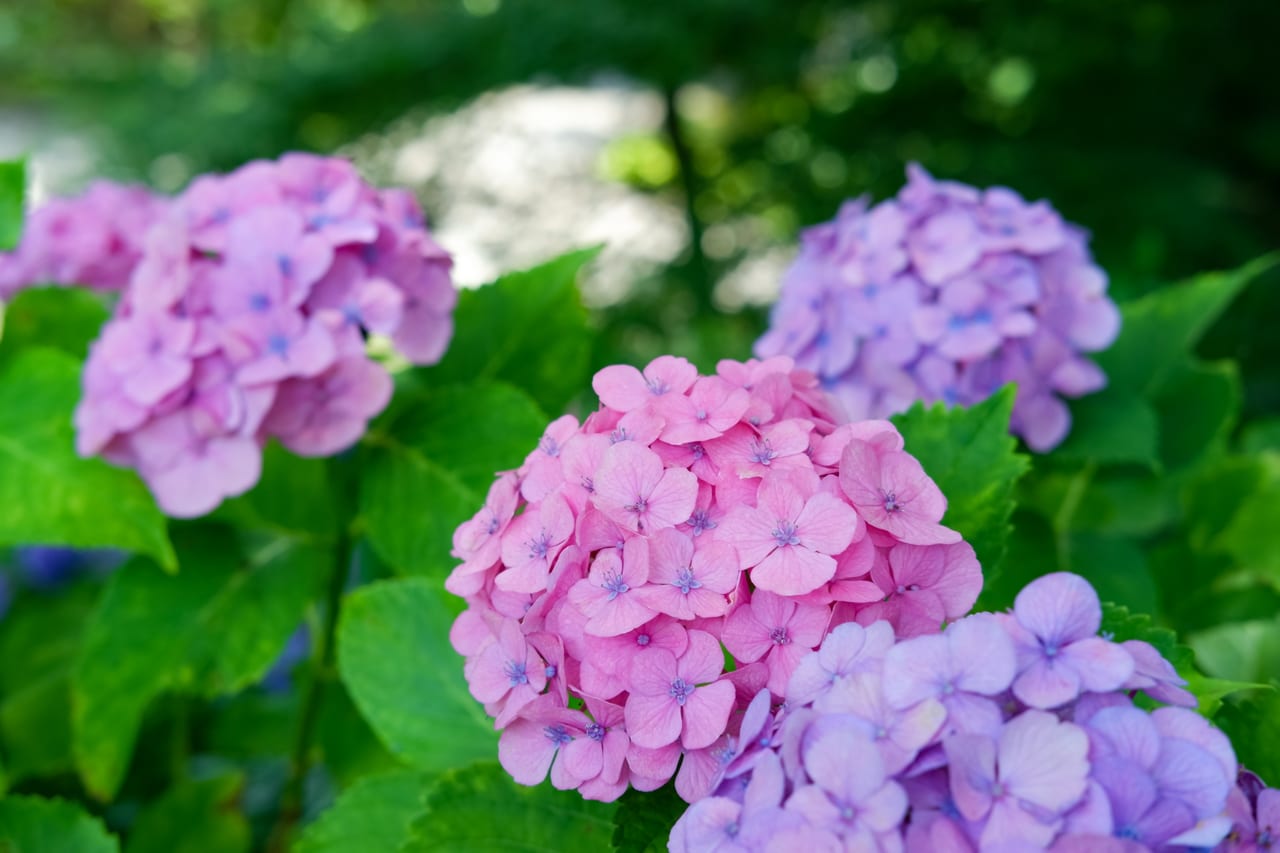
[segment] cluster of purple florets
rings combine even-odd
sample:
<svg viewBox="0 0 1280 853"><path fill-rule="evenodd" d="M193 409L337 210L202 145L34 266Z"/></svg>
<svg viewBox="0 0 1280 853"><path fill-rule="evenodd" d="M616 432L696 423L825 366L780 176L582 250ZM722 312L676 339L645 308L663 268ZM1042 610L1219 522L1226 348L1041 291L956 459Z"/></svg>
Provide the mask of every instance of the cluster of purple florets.
<svg viewBox="0 0 1280 853"><path fill-rule="evenodd" d="M50 233L75 241L77 262L58 272L58 279L124 288L114 314L91 349L83 377L84 394L75 415L78 451L137 469L168 515L194 517L247 490L259 479L263 444L272 437L300 455L329 456L353 444L390 400L393 385L386 369L366 356L366 336L382 334L411 362L428 365L440 359L450 338L456 294L449 279L450 258L429 235L416 202L408 192L370 188L347 161L293 153L275 162L254 162L226 176L201 176L158 215L154 198L117 189L115 222L137 224L130 239L146 236L112 257L111 274L100 273L91 258L119 236L104 223L97 205L107 191L99 188L77 201L59 203L60 219L36 213L15 258L39 257ZM44 274L32 269L23 284L40 284ZM97 239L94 224L115 236Z"/></svg>
<svg viewBox="0 0 1280 853"><path fill-rule="evenodd" d="M818 651L803 658L788 683L784 705L761 693L712 749L718 760L707 769L709 796L692 805L670 832L672 851L985 850L1131 851L1214 847L1244 825L1228 808L1251 814L1234 791L1239 767L1228 738L1191 709L1196 703L1173 668L1151 645L1137 640L1117 644L1100 635L1101 607L1092 586L1078 576L1061 572L1035 580L1021 592L1011 613L968 615L941 633L897 640L888 623L837 626ZM1134 703L1137 692L1165 705L1152 712Z"/></svg>
<svg viewBox="0 0 1280 853"><path fill-rule="evenodd" d="M570 415L553 422L520 469L498 477L483 508L454 534L455 555L462 560L445 585L469 604L451 631L472 693L497 720L500 761L518 782L579 789L588 799L613 800L629 787L652 790L675 775L677 790L691 801L707 793L706 774L729 722L762 687L780 701L797 664L837 624L884 622L904 637L930 632L970 610L982 585L974 550L941 521L947 502L889 422L872 421L836 426L815 377L783 357L761 362L721 361L715 375L701 377L686 359L663 356L644 368L609 367L592 382L604 405L581 425Z"/></svg>
<svg viewBox="0 0 1280 853"><path fill-rule="evenodd" d="M1028 203L1008 188L979 189L933 178L914 164L899 196L869 208L865 198L846 203L834 221L806 230L799 255L786 277L767 332L756 344L757 356L791 355L799 365L814 371L841 402L852 419L887 417L919 401L971 404L986 398L1008 381L1019 384L1011 428L1035 450L1048 450L1062 441L1070 427L1070 413L1060 397L1078 397L1104 387L1105 375L1082 354L1107 348L1118 332L1120 314L1106 294L1107 277L1090 256L1084 231L1065 223L1047 202Z"/></svg>

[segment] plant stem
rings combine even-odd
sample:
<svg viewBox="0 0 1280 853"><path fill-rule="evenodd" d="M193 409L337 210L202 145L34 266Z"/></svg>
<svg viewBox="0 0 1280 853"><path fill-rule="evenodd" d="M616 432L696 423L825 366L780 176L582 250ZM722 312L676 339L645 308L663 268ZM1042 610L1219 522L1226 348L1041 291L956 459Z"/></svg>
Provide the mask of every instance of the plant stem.
<svg viewBox="0 0 1280 853"><path fill-rule="evenodd" d="M284 786L278 816L265 848L270 851L284 851L293 830L302 816L305 780L310 766L312 742L335 659L335 636L342 595L349 571L352 545L349 526L344 520L334 544L333 563L330 569L318 658L305 692L290 764L290 775Z"/></svg>
<svg viewBox="0 0 1280 853"><path fill-rule="evenodd" d="M676 159L684 197L686 218L690 233L691 266L695 280L695 294L700 311L713 309L711 275L702 246L703 226L696 208L698 184L692 153L682 127L679 113L676 87L668 85L663 90L665 111L664 127Z"/></svg>
<svg viewBox="0 0 1280 853"><path fill-rule="evenodd" d="M1097 469L1096 462L1088 461L1070 482L1053 521L1059 571L1071 571L1071 527L1080 503Z"/></svg>

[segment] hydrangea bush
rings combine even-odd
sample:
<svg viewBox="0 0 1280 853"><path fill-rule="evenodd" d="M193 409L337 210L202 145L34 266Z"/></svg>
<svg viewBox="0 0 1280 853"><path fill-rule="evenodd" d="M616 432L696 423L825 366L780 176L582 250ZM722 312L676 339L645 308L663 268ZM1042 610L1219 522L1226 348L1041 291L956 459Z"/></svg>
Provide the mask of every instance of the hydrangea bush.
<svg viewBox="0 0 1280 853"><path fill-rule="evenodd" d="M1107 275L1092 261L1085 231L1065 222L1047 202L1028 203L1014 191L999 186L984 190L934 178L914 163L908 170L908 181L897 197L872 206L863 198L845 203L835 220L806 230L799 256L787 273L767 332L754 347L761 358L785 354L818 375L853 420L885 417L905 410L917 400L970 404L984 399L1008 382L1018 382L1019 393L1011 428L1035 450L1044 451L1059 445L1070 429L1070 412L1062 398L1085 395L1106 385L1106 377L1086 354L1106 348L1117 336L1121 315L1107 295Z"/></svg>
<svg viewBox="0 0 1280 853"><path fill-rule="evenodd" d="M305 154L200 178L174 199L104 184L29 216L19 244L21 166L0 163L0 848L342 852L351 850L1269 850L1280 818L1280 695L1268 684L1276 671L1275 507L1280 499L1274 423L1243 414L1232 362L1204 362L1194 348L1248 282L1273 262L1206 276L1113 308L1082 236L1044 205L913 175L895 200L811 231L757 361L640 357L630 340L604 340L578 297L576 281L591 249L455 294L447 262L404 193L373 190L346 162ZM110 571L74 572L61 548L115 555ZM1052 452L1029 461L1009 426L1037 450L1061 439L1070 410L1071 432ZM871 365L876 383L851 392L845 369Z"/></svg>

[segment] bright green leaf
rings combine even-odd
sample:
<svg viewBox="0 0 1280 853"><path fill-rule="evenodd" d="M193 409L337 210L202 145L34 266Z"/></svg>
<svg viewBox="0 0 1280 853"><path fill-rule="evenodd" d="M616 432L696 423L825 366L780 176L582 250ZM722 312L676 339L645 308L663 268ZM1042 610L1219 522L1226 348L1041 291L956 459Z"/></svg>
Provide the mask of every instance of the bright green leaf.
<svg viewBox="0 0 1280 853"><path fill-rule="evenodd" d="M96 338L109 314L101 296L91 291L74 288L54 287L22 290L3 310L3 319L0 323L0 360L10 357L21 349L39 346L55 348L83 361L87 356L89 343Z"/></svg>
<svg viewBox="0 0 1280 853"><path fill-rule="evenodd" d="M534 788L517 784L495 761L443 774L427 796L428 811L414 823L414 839L403 850L417 853L421 851L469 853L480 850L502 850L517 853L598 853L609 848L616 805L584 800L577 791L557 791L547 783Z"/></svg>
<svg viewBox="0 0 1280 853"><path fill-rule="evenodd" d="M655 791L645 792L629 789L618 801L618 806L614 816L615 825L612 838L614 853L659 853L668 849L668 841L672 826L688 808L688 804L676 792L673 784L668 784Z"/></svg>
<svg viewBox="0 0 1280 853"><path fill-rule="evenodd" d="M335 486L330 481L331 460L322 458L305 458L292 453L275 441L270 441L264 451L262 476L249 493L223 504L213 516L242 527L265 531L273 534L307 540L329 540L334 537L338 526L333 493Z"/></svg>
<svg viewBox="0 0 1280 853"><path fill-rule="evenodd" d="M1280 620L1270 619L1221 624L1188 636L1188 643L1195 652L1197 660L1208 675L1221 679L1246 682L1266 681L1280 673Z"/></svg>
<svg viewBox="0 0 1280 853"><path fill-rule="evenodd" d="M11 797L0 800L0 851L7 853L117 853L119 846L117 840L109 834L100 821L85 813L72 803L29 796Z"/></svg>
<svg viewBox="0 0 1280 853"><path fill-rule="evenodd" d="M464 387L445 387L422 396L415 406L402 409L400 417L381 424L367 436L360 488L361 515L371 544L381 557L402 572L443 578L456 562L450 555L453 530L479 510L497 471L518 467L536 446L547 419L523 393L506 385L490 383Z"/></svg>
<svg viewBox="0 0 1280 853"><path fill-rule="evenodd" d="M559 414L567 402L587 386L592 338L576 284L581 269L599 253L598 247L569 253L533 269L507 274L488 286L461 292L454 318L455 334L442 363L423 372L429 385L500 380L526 390L544 411Z"/></svg>
<svg viewBox="0 0 1280 853"><path fill-rule="evenodd" d="M1009 420L1015 396L1014 386L1007 386L990 398L971 407L946 407L940 403L926 409L920 402L905 413L894 417L893 421L905 438L905 450L917 458L948 499L948 507L943 523L959 531L974 548L987 578L997 575L1010 532L1009 520L1014 507L1013 488L1029 465L1027 456L1016 452L1016 442L1009 434Z"/></svg>
<svg viewBox="0 0 1280 853"><path fill-rule="evenodd" d="M130 832L124 853L245 853L251 848L251 829L239 803L245 782L243 774L236 772L209 779L188 783L170 790L140 813Z"/></svg>
<svg viewBox="0 0 1280 853"><path fill-rule="evenodd" d="M335 803L314 822L306 827L294 849L294 853L366 853L370 851L398 851L409 839L413 822L427 809L424 797L431 778L418 771L402 770L382 775L364 778L342 793Z"/></svg>
<svg viewBox="0 0 1280 853"><path fill-rule="evenodd" d="M40 543L86 547L117 547L153 556L167 567L176 564L164 517L134 472L112 467L98 459L82 459L76 456L71 418L79 393L79 366L72 357L53 349L24 350L0 370L0 507L0 545Z"/></svg>
<svg viewBox="0 0 1280 853"><path fill-rule="evenodd" d="M22 230L26 183L26 162L21 160L0 161L0 251L8 251L14 248L19 242Z"/></svg>
<svg viewBox="0 0 1280 853"><path fill-rule="evenodd" d="M1280 255L1269 255L1251 262L1233 271L1204 274L1186 283L1157 289L1145 297L1122 306L1122 325L1119 337L1109 349L1096 355L1096 360L1108 377L1109 388L1126 395L1143 396L1154 390L1172 368L1183 363L1203 334L1249 282L1271 269L1280 259Z"/></svg>
<svg viewBox="0 0 1280 853"><path fill-rule="evenodd" d="M105 800L114 794L127 768L142 716L152 699L168 689L215 694L235 691L261 679L300 622L328 557L282 540L279 546L244 561L227 545L228 535L217 528L194 529L205 534L182 549L183 569L177 576L165 575L144 560L135 560L116 571L88 627L73 678L73 731L77 764L89 790Z"/></svg>
<svg viewBox="0 0 1280 853"><path fill-rule="evenodd" d="M496 755L497 736L480 703L469 694L462 672L463 660L451 647L448 636L452 618L442 601L445 594L437 583L417 578L380 582L352 593L344 605L338 633L338 669L358 708L390 750L423 771L439 771Z"/></svg>

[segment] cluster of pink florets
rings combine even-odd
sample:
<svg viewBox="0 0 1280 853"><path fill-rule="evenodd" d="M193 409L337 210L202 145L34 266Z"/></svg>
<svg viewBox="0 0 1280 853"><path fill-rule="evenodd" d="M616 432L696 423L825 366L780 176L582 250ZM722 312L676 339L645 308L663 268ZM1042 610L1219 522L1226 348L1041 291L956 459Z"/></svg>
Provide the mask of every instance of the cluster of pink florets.
<svg viewBox="0 0 1280 853"><path fill-rule="evenodd" d="M1129 851L1205 848L1221 843L1238 821L1228 809L1230 799L1246 818L1250 816L1234 790L1239 769L1228 738L1191 709L1196 702L1170 664L1149 644L1134 640L1118 644L1098 634L1102 610L1092 587L1079 576L1062 573L1039 578L1022 590L1011 613L970 615L936 634L896 640L889 623L838 626L818 651L805 656L790 678L781 708L763 691L714 746L700 776L709 796L695 803L675 825L669 838L672 851L982 850ZM1166 706L1150 712L1132 701L1138 691Z"/></svg>
<svg viewBox="0 0 1280 853"><path fill-rule="evenodd" d="M756 345L757 356L791 355L800 366L813 370L854 419L884 417L906 409L917 400L970 404L983 400L1009 381L1019 385L1011 426L1034 450L1048 450L1062 441L1070 427L1070 413L1060 397L1078 397L1104 387L1105 375L1082 354L1107 348L1119 330L1119 312L1106 294L1107 278L1088 252L1086 233L1064 222L1047 202L1028 203L1012 190L996 187L984 191L958 183L935 180L914 164L908 170L908 183L897 197L868 208L866 198L846 203L834 221L806 230L798 258L786 277L767 332Z"/></svg>
<svg viewBox="0 0 1280 853"><path fill-rule="evenodd" d="M816 378L787 359L719 363L716 375L701 377L685 359L663 356L644 368L606 367L592 383L604 405L581 425L570 415L553 422L521 468L497 479L481 511L454 534L455 555L462 560L445 584L469 603L451 631L472 692L502 729L498 756L517 782L536 785L550 773L553 784L601 801L614 799L630 786L651 791L675 775L677 788L690 800L705 793L700 770L735 716L762 687L780 699L801 658L837 624L886 620L904 637L934 631L970 609L982 585L974 550L940 522L947 503L888 421L835 425Z"/></svg>
<svg viewBox="0 0 1280 853"><path fill-rule="evenodd" d="M167 211L168 200L152 194L144 188L101 181L93 184L79 197L52 199L27 217L19 246L12 253L0 253L0 300L7 300L24 287L50 285L78 285L104 291L118 291L126 286L143 252L143 239L149 228Z"/></svg>
<svg viewBox="0 0 1280 853"><path fill-rule="evenodd" d="M439 360L451 336L455 295L449 276L451 261L426 230L419 207L407 192L374 190L343 160L292 153L275 162L254 162L226 176L206 176L195 181L148 230L115 314L91 349L83 378L84 394L75 416L79 452L137 468L167 514L197 516L251 487L260 475L262 445L273 436L297 454L331 456L355 442L392 395L392 381L384 368L366 356L366 335L386 335L409 361L425 365Z"/></svg>

